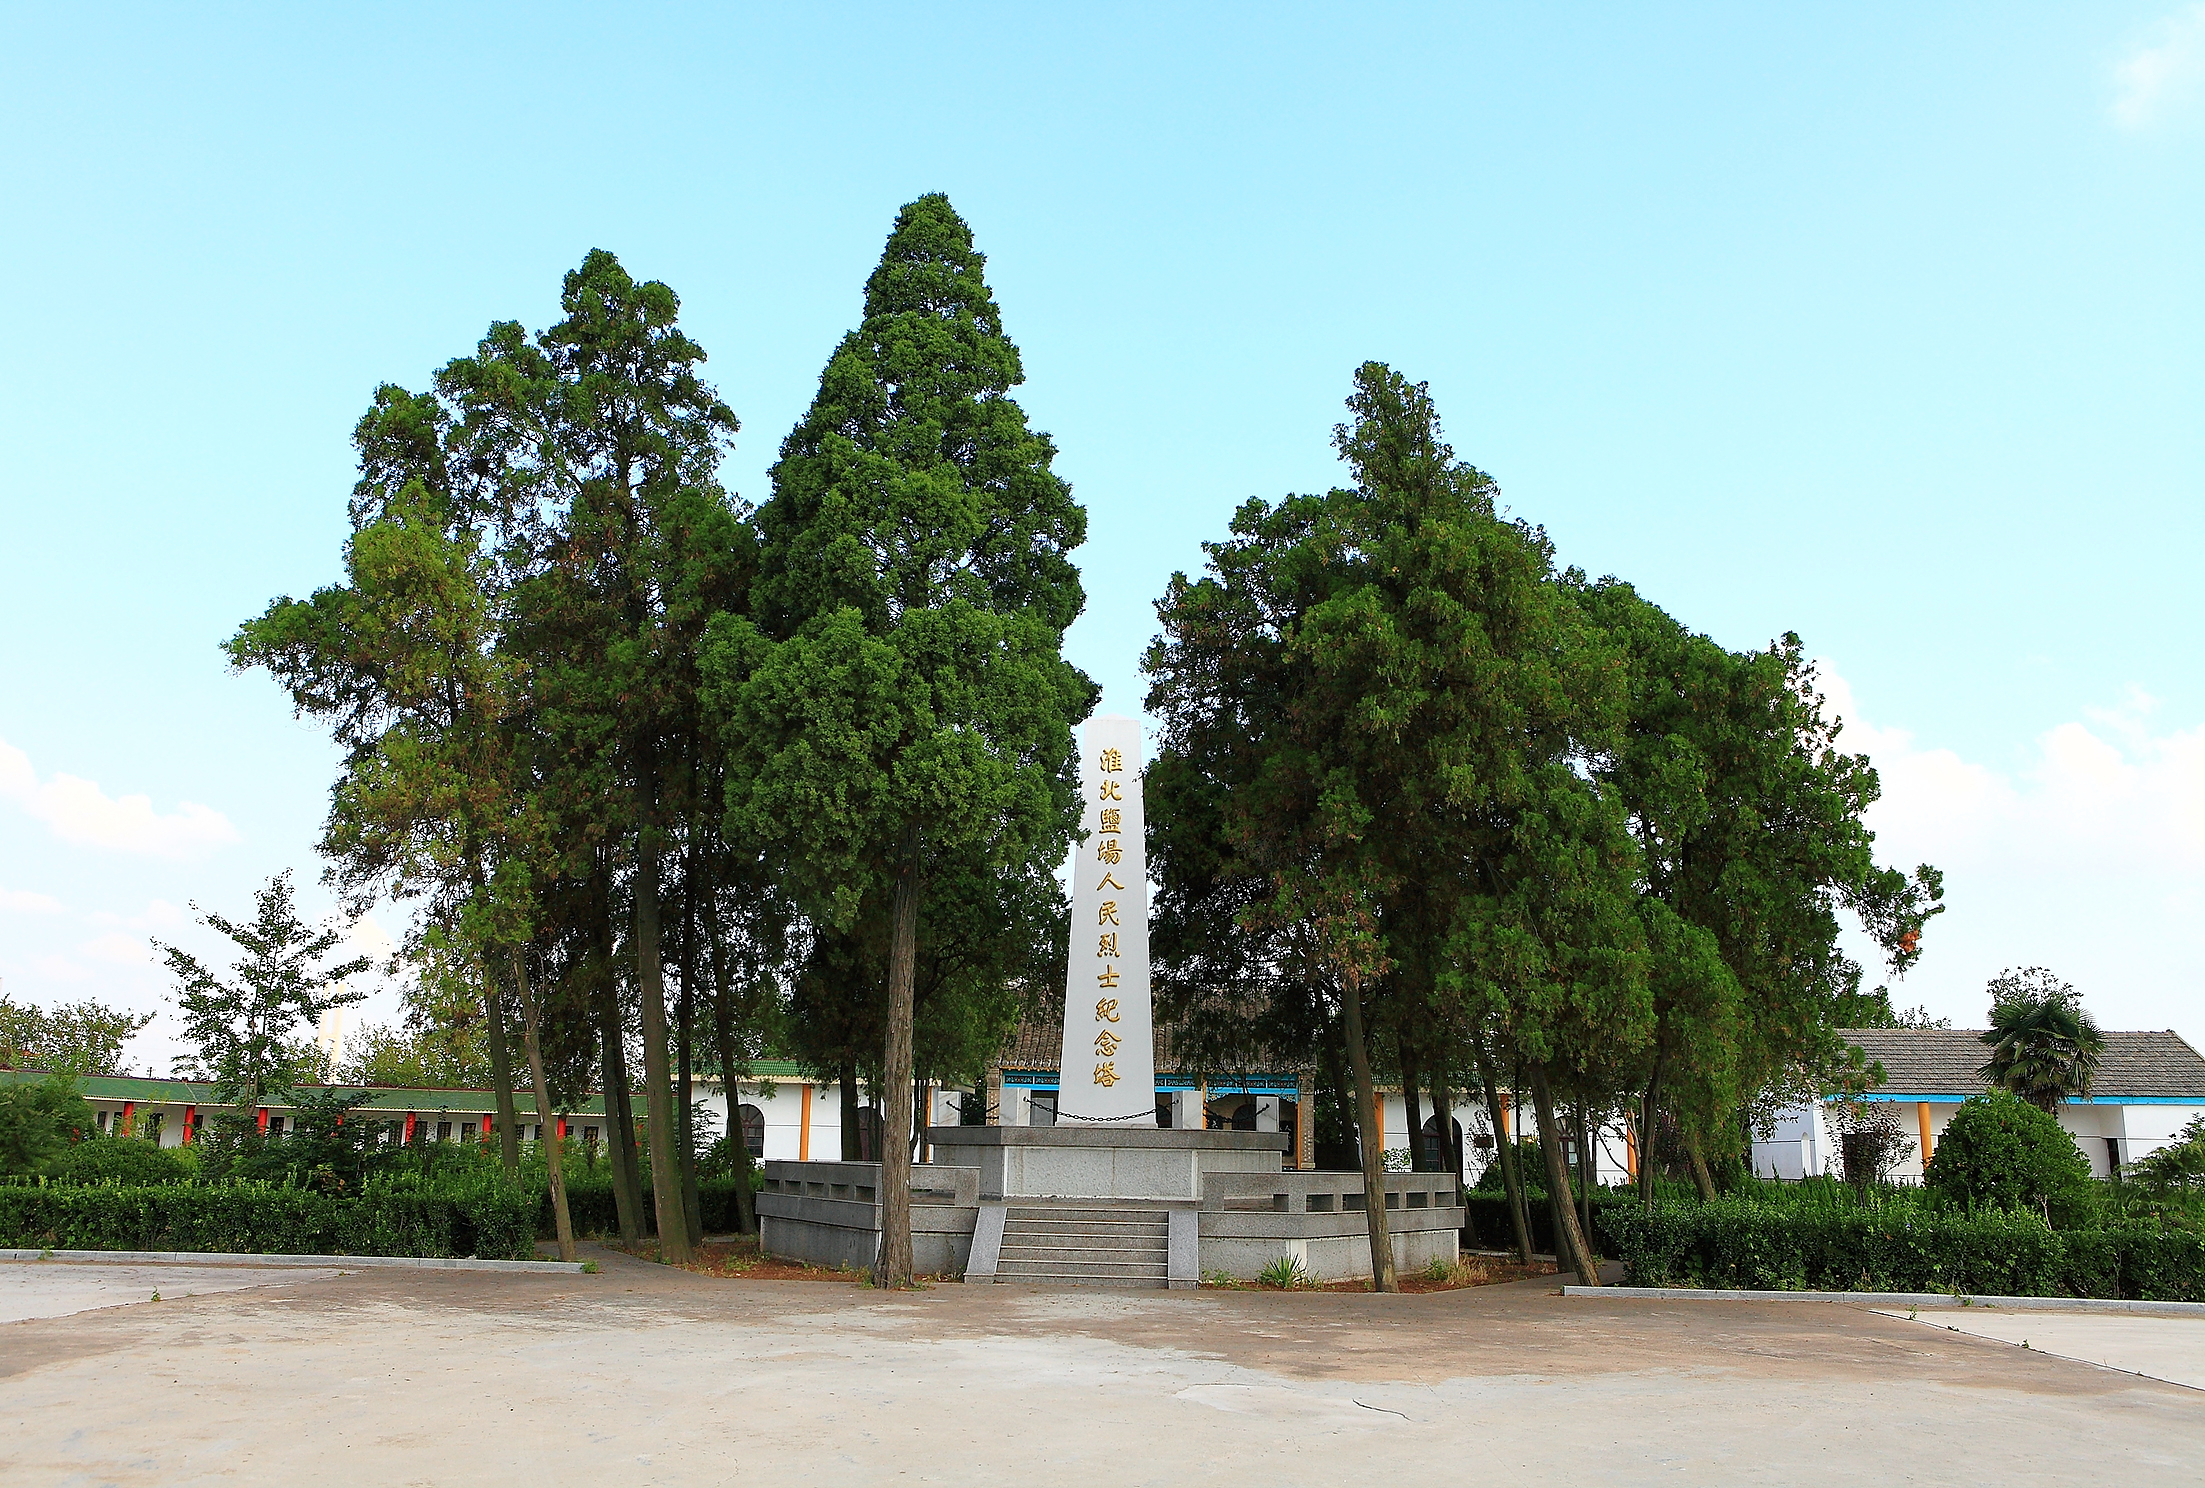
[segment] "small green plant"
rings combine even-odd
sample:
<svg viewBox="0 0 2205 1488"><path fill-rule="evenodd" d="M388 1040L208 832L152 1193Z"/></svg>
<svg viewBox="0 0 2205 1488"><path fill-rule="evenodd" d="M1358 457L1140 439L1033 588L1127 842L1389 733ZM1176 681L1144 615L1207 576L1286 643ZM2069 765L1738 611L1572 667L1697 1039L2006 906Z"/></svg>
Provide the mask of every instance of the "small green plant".
<svg viewBox="0 0 2205 1488"><path fill-rule="evenodd" d="M1303 1289L1313 1284L1305 1265L1300 1259L1289 1254L1283 1254L1274 1258L1259 1271L1257 1281L1263 1286L1284 1290Z"/></svg>
<svg viewBox="0 0 2205 1488"><path fill-rule="evenodd" d="M1201 1285L1229 1289L1244 1289L1246 1284L1231 1273L1221 1270L1206 1270L1200 1273Z"/></svg>
<svg viewBox="0 0 2205 1488"><path fill-rule="evenodd" d="M582 1273L591 1275L600 1274L599 1264L594 1260L585 1260L582 1264Z"/></svg>

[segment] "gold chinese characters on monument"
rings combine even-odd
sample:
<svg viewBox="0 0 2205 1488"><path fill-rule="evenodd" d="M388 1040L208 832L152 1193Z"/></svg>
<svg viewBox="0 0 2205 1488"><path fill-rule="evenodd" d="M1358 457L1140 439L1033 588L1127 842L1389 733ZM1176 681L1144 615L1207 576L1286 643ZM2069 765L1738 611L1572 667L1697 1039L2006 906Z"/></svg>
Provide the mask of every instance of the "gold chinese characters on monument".
<svg viewBox="0 0 2205 1488"><path fill-rule="evenodd" d="M1074 933L1065 949L1066 1002L1057 1122L1137 1123L1154 1119L1154 1044L1149 957L1141 728L1131 717L1101 716L1086 722L1080 753L1082 833L1069 868Z"/></svg>
<svg viewBox="0 0 2205 1488"><path fill-rule="evenodd" d="M1111 807L1100 810L1097 859L1113 868L1124 860L1119 838L1122 808ZM1122 801L1119 776L1124 770L1123 752L1115 747L1105 747L1098 753L1098 801ZM1119 1083L1114 1057L1122 1040L1107 1028L1096 1035L1093 1052L1099 1057L1094 1065L1092 1082L1107 1089ZM1116 930L1098 933L1096 984L1102 989L1115 989L1121 979L1114 962L1118 954ZM1098 925L1119 926L1118 901L1104 899L1097 912ZM1105 998L1097 1002L1097 1021L1117 1022L1117 999ZM1124 892L1124 887L1106 867L1100 887Z"/></svg>

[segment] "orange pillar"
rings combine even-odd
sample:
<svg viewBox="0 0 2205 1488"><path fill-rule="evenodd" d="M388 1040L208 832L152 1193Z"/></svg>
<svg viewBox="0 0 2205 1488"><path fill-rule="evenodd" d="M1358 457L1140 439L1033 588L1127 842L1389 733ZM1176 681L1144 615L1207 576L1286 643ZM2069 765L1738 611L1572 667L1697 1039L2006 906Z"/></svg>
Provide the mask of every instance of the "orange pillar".
<svg viewBox="0 0 2205 1488"><path fill-rule="evenodd" d="M1624 1132L1626 1144L1627 1172L1629 1180L1635 1184L1638 1177L1638 1158L1634 1134L1627 1123Z"/></svg>
<svg viewBox="0 0 2205 1488"><path fill-rule="evenodd" d="M1933 1133L1929 1102L1917 1102L1918 1123L1920 1135L1920 1152L1925 1174L1933 1149Z"/></svg>
<svg viewBox="0 0 2205 1488"><path fill-rule="evenodd" d="M196 1120L196 1104L185 1107L180 1145L190 1145L193 1138L193 1131Z"/></svg>
<svg viewBox="0 0 2205 1488"><path fill-rule="evenodd" d="M127 1136L132 1135L134 1131L134 1123L135 1101L125 1101L122 1116L123 1134Z"/></svg>
<svg viewBox="0 0 2205 1488"><path fill-rule="evenodd" d="M811 1130L811 1115L813 1100L813 1086L808 1080L801 1086L799 1149L799 1160L808 1160Z"/></svg>

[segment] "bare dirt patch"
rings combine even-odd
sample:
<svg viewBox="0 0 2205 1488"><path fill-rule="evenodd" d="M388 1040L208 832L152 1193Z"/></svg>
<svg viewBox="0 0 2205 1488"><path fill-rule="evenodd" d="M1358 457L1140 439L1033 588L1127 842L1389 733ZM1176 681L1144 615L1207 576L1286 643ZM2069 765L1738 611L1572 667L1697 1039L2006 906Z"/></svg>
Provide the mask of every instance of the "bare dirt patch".
<svg viewBox="0 0 2205 1488"><path fill-rule="evenodd" d="M628 1246L616 1240L600 1240L606 1248L642 1260L714 1278L759 1281L805 1281L863 1285L869 1282L868 1273L854 1269L821 1267L763 1256L757 1238L745 1236L704 1242L695 1261L679 1266L664 1260L655 1240ZM918 1278L922 1285L945 1281L958 1281L958 1277L930 1276Z"/></svg>

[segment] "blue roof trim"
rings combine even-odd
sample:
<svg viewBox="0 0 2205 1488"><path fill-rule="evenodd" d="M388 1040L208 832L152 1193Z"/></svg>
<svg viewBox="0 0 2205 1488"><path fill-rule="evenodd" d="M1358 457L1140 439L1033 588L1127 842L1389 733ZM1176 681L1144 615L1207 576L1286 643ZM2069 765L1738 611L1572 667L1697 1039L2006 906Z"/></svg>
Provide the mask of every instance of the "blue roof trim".
<svg viewBox="0 0 2205 1488"><path fill-rule="evenodd" d="M1211 1084L1205 1088L1211 1096L1246 1094L1298 1097L1300 1087L1292 1081L1282 1083L1276 1076L1260 1076L1249 1080ZM1045 1090L1059 1089L1059 1073L1053 1070L1004 1070L1003 1083L1006 1087ZM1199 1087L1191 1078L1177 1075L1155 1076L1155 1087L1158 1092L1193 1090Z"/></svg>
<svg viewBox="0 0 2205 1488"><path fill-rule="evenodd" d="M2128 1106L2161 1105L2205 1107L2205 1094L2189 1097L2143 1096L2099 1096L2070 1098L2062 1104ZM1877 1091L1850 1098L1865 1101L1881 1101L1959 1104L1970 1096L1952 1093L1921 1093Z"/></svg>

